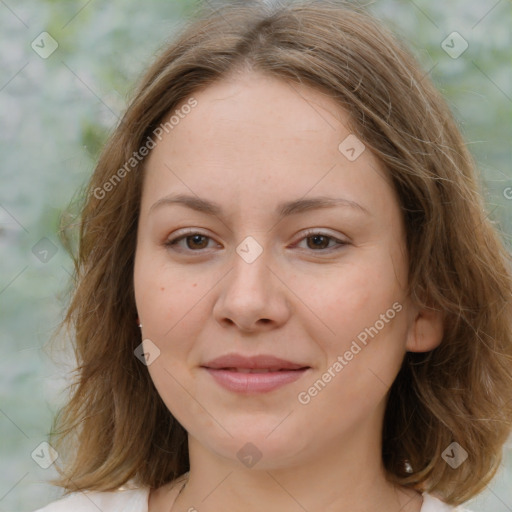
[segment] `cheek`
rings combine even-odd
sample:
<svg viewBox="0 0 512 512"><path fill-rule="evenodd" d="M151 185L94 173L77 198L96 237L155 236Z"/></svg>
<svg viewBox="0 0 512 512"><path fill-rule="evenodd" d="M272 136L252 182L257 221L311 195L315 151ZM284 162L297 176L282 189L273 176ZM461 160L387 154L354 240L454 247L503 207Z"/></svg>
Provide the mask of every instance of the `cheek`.
<svg viewBox="0 0 512 512"><path fill-rule="evenodd" d="M195 398L198 394L198 391L195 380L191 378L188 372L183 365L183 358L178 354L174 357L170 357L168 353L163 352L160 357L153 362L148 368L150 376L160 397L171 414L188 430L192 427L193 428L200 418L206 430L211 429L215 427L211 418L205 413L203 408Z"/></svg>
<svg viewBox="0 0 512 512"><path fill-rule="evenodd" d="M146 337L150 334L155 335L163 329L165 324L169 322L169 312L172 307L172 295L169 289L169 284L162 279L159 272L148 266L144 266L140 265L135 271L134 276L135 297L137 310L143 326L143 332Z"/></svg>
<svg viewBox="0 0 512 512"><path fill-rule="evenodd" d="M314 310L319 312L318 315L329 329L334 345L344 344L366 328L372 326L379 319L381 314L385 314L396 301L402 301L403 291L396 279L394 270L390 260L380 260L373 258L368 258L371 262L366 265L363 259L357 264L350 264L340 268L321 284L302 292L307 293L306 297L313 301Z"/></svg>
<svg viewBox="0 0 512 512"><path fill-rule="evenodd" d="M137 310L143 325L142 336L144 340L150 340L158 350L158 356L147 368L158 393L170 411L180 423L185 422L189 414L196 415L201 414L201 410L190 397L196 395L195 382L190 377L189 370L193 360L192 353L193 345L189 341L196 336L195 330L201 323L200 315L201 311L197 305L204 293L195 281L184 277L164 263L160 264L153 258L145 261L141 256L136 262L134 273L134 281Z"/></svg>
<svg viewBox="0 0 512 512"><path fill-rule="evenodd" d="M144 335L157 339L162 342L180 329L182 323L186 323L190 315L194 313L194 306L198 304L204 292L198 285L197 279L188 278L181 273L171 268L164 263L159 263L156 257L150 258L141 253L136 260L134 271L134 282L136 307L143 324Z"/></svg>
<svg viewBox="0 0 512 512"><path fill-rule="evenodd" d="M343 267L322 287L315 288L316 305L324 324L329 328L312 334L317 340L321 340L326 357L322 371L331 373L324 374L328 389L318 402L318 406L336 403L342 408L348 406L354 409L354 414L365 416L368 407L373 408L382 400L397 374L404 356L407 330L407 321L404 292L398 280L393 259L369 250L364 258L359 258L357 262Z"/></svg>
<svg viewBox="0 0 512 512"><path fill-rule="evenodd" d="M379 303L375 300L373 304L358 304L348 303L344 305L343 313L338 314L334 340L324 347L326 354L326 365L319 369L317 378L308 383L303 390L307 396L302 395L302 400L311 399L311 404L306 406L311 413L310 418L324 417L322 422L335 432L363 422L365 418L371 416L383 402L400 368L405 352L405 343L406 323L405 308L399 301Z"/></svg>
<svg viewBox="0 0 512 512"><path fill-rule="evenodd" d="M201 410L195 410L194 405L187 402L191 396L196 396L196 383L190 372L199 359L197 346L192 341L198 338L205 321L206 294L208 290L208 282L191 273L180 272L173 268L166 262L159 263L155 257L145 260L141 257L136 262L134 272L135 294L138 313L143 325L142 336L144 340L150 340L159 356L147 367L159 394L168 408L180 422L182 412L192 408L195 415Z"/></svg>

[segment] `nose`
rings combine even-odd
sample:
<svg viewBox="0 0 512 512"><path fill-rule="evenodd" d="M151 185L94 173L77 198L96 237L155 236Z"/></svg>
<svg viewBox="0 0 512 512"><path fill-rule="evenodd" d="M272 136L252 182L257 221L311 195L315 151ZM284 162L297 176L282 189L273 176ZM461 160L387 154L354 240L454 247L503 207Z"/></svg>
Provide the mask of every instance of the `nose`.
<svg viewBox="0 0 512 512"><path fill-rule="evenodd" d="M258 258L250 263L246 261L235 252L233 258L233 268L220 283L221 289L213 310L214 317L223 327L235 325L240 331L251 332L270 330L285 324L290 315L289 289L287 288L285 276L281 276L279 271L266 255L265 249Z"/></svg>

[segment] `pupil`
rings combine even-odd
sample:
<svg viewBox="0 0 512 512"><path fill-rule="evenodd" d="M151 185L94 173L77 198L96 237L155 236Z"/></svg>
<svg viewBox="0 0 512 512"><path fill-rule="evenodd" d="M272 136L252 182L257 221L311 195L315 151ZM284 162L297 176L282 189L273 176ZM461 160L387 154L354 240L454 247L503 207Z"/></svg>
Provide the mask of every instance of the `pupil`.
<svg viewBox="0 0 512 512"><path fill-rule="evenodd" d="M203 248L205 244L204 245L204 240L203 241L202 245L201 243L201 239L204 239L206 239L207 238L202 235L194 235L190 237L189 236L189 240L191 237L192 241L192 245L199 245L201 249L202 248Z"/></svg>
<svg viewBox="0 0 512 512"><path fill-rule="evenodd" d="M323 241L323 242L327 241L327 237L326 237L323 235L315 235L311 237L309 237L315 241L313 243L315 247L320 247L325 248L326 246L326 244L321 242Z"/></svg>

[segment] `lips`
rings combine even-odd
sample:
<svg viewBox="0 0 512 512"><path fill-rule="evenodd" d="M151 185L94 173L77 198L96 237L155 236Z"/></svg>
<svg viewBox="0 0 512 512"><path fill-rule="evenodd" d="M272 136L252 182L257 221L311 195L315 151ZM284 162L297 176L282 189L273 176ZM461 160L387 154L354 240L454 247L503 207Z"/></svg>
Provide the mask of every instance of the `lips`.
<svg viewBox="0 0 512 512"><path fill-rule="evenodd" d="M258 369L238 368L224 368L224 370L229 371L235 371L241 373L267 373L275 371L285 371L287 370L281 369L277 370L265 369Z"/></svg>
<svg viewBox="0 0 512 512"><path fill-rule="evenodd" d="M227 355L219 357L206 363L201 366L212 369L219 369L230 370L249 373L262 373L266 371L298 370L310 367L307 365L289 361L270 355L244 356L237 354L227 354Z"/></svg>
<svg viewBox="0 0 512 512"><path fill-rule="evenodd" d="M268 392L295 381L307 372L311 368L306 365L281 359L274 356L266 355L247 357L236 354L229 354L208 362L202 366L221 387L233 392L247 394Z"/></svg>

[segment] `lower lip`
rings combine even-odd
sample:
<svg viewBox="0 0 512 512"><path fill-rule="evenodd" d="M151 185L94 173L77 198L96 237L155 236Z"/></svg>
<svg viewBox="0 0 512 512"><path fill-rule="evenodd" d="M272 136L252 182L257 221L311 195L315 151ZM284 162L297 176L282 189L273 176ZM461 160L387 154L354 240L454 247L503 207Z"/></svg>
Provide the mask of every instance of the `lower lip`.
<svg viewBox="0 0 512 512"><path fill-rule="evenodd" d="M223 387L228 390L240 393L261 393L268 392L295 381L305 374L308 369L296 370L289 370L261 373L245 373L229 370L205 368L216 381Z"/></svg>

